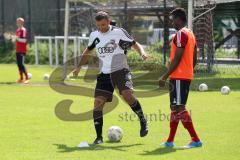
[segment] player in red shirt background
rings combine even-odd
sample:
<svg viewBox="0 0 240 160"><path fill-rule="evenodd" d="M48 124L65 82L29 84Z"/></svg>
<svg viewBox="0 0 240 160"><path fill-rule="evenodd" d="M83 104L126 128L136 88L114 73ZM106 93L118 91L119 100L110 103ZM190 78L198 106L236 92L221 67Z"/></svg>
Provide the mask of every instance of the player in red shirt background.
<svg viewBox="0 0 240 160"><path fill-rule="evenodd" d="M171 12L172 19L174 27L177 31L171 43L170 62L169 66L166 73L161 77L159 84L161 87L165 85L165 82L169 76L170 80L170 106L171 110L170 123L170 131L169 136L166 142L162 144L162 146L169 147L174 147L174 140L176 132L178 127L179 121L181 121L184 127L189 133L191 137L191 142L184 147L188 148L201 147L202 143L195 130L191 116L186 107L190 85L193 78L193 71L196 64L197 56L197 50L196 39L192 31L185 27L187 20L186 11L182 8L177 8Z"/></svg>
<svg viewBox="0 0 240 160"><path fill-rule="evenodd" d="M17 18L16 22L17 24L18 29L16 31L16 58L19 71L20 79L17 80L17 83L25 83L25 84L29 83L28 75L27 70L24 63L26 54L27 52L27 31L25 27L24 26L24 19L22 18ZM23 79L23 75L25 75L25 80Z"/></svg>

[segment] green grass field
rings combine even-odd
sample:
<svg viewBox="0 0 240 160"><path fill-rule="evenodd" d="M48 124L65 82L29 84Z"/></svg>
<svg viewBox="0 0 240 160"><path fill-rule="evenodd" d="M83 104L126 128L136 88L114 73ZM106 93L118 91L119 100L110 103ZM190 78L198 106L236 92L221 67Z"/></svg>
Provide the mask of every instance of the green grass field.
<svg viewBox="0 0 240 160"><path fill-rule="evenodd" d="M127 111L130 116L132 113L128 105L121 101L115 110L104 116L104 137L105 143L101 145L83 149L75 147L82 141L86 141L92 143L95 137L95 132L92 121L74 122L69 122L63 121L57 118L54 111L57 103L64 99L72 99L74 102L71 108L72 113L77 113L92 109L94 99L80 96L64 95L52 90L42 78L44 73L51 73L52 68L45 66L40 67L34 66L28 66L29 70L33 75L32 82L30 85L19 85L14 83L18 77L16 65L6 65L0 64L0 79L0 160L41 160L45 159L58 160L90 160L88 159L112 160L116 159L121 160L151 160L155 159L170 160L186 160L190 159L199 160L238 160L240 153L240 129L238 126L240 123L240 84L239 71L228 72L212 74L197 75L196 79L193 83L193 91L189 94L188 107L191 112L197 130L204 144L202 148L183 150L175 148L171 149L159 148L159 144L165 140L168 134L169 128L169 122L163 115L169 115L169 100L167 94L156 97L144 98L139 99L146 114L156 114L157 119L153 118L149 123L149 133L147 137L143 138L139 138L139 123L134 116L132 120L123 118ZM124 137L120 143L111 143L107 142L106 129L113 125L119 125L124 131ZM180 124L176 137L176 145L181 146L187 144L190 140L189 136L186 130ZM201 82L206 82L211 90L208 92L202 92L194 91L195 87ZM224 84L230 86L233 91L229 95L225 96L219 92L220 88Z"/></svg>

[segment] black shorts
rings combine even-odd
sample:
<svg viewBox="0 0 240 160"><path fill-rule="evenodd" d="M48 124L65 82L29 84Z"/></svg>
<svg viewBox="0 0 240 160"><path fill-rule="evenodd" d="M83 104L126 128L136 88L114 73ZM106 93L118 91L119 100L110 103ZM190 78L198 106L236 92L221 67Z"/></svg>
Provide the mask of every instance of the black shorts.
<svg viewBox="0 0 240 160"><path fill-rule="evenodd" d="M97 82L95 90L95 94L94 97L102 96L106 98L107 100L107 102L111 102L113 97L113 92L116 85L118 89L120 94L125 90L133 90L133 84L131 78L131 74L129 70L127 69L123 69L118 71L117 71L110 74L106 74L100 73L97 78Z"/></svg>
<svg viewBox="0 0 240 160"><path fill-rule="evenodd" d="M170 94L170 102L171 106L175 106L186 105L188 97L189 91L189 89L191 82L190 80L170 80L169 88Z"/></svg>

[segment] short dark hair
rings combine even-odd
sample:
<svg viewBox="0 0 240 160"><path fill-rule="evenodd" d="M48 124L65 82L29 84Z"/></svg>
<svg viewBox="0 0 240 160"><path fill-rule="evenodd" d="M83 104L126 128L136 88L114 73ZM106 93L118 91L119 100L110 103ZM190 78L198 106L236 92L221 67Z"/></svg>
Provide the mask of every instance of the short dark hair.
<svg viewBox="0 0 240 160"><path fill-rule="evenodd" d="M170 14L174 16L172 17L178 18L176 17L180 18L185 24L187 22L187 18L185 10L182 8L177 8L173 10Z"/></svg>
<svg viewBox="0 0 240 160"><path fill-rule="evenodd" d="M103 11L99 11L99 13L98 11L95 17L95 20L98 21L100 21L104 19L109 20L109 16L107 12Z"/></svg>

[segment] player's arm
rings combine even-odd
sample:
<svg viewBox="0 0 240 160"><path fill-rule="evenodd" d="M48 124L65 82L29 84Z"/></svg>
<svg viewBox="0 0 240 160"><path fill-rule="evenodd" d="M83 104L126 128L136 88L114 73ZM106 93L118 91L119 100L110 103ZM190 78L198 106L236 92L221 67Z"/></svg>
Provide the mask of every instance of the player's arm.
<svg viewBox="0 0 240 160"><path fill-rule="evenodd" d="M170 75L173 73L179 64L183 55L184 51L184 48L177 47L176 52L175 50L175 55L167 70L167 71L163 76L162 80L166 80L169 76Z"/></svg>
<svg viewBox="0 0 240 160"><path fill-rule="evenodd" d="M145 60L148 58L148 56L145 52L142 46L143 45L141 45L137 42L135 42L135 43L132 47L137 51L144 61Z"/></svg>
<svg viewBox="0 0 240 160"><path fill-rule="evenodd" d="M27 31L25 30L23 30L20 37L16 36L16 41L23 43L27 43Z"/></svg>
<svg viewBox="0 0 240 160"><path fill-rule="evenodd" d="M174 42L176 46L177 47L173 58L170 64L169 65L169 66L166 73L161 77L161 81L165 83L165 82L170 75L175 71L179 64L182 58L184 51L185 47L187 44L188 39L188 35L185 32L179 31L176 33L176 37Z"/></svg>
<svg viewBox="0 0 240 160"><path fill-rule="evenodd" d="M83 52L81 56L80 61L78 63L77 67L73 72L73 76L78 76L79 72L80 72L81 66L87 64L87 62L89 58L91 53L91 49L87 48L86 48Z"/></svg>
<svg viewBox="0 0 240 160"><path fill-rule="evenodd" d="M148 57L148 56L145 52L142 46L143 45L141 45L137 42L134 40L132 36L130 36L128 32L122 28L121 27L119 34L121 38L120 37L120 41L119 43L120 47L124 50L130 49L132 47L137 51L142 58L142 60L146 60Z"/></svg>
<svg viewBox="0 0 240 160"><path fill-rule="evenodd" d="M27 39L26 38L22 38L16 37L16 39L18 42L25 43L27 42Z"/></svg>
<svg viewBox="0 0 240 160"><path fill-rule="evenodd" d="M88 60L91 53L91 50L88 48L86 48L83 52L81 56L81 58L78 64L78 68L82 67L81 66L86 64Z"/></svg>
<svg viewBox="0 0 240 160"><path fill-rule="evenodd" d="M99 39L94 36L92 32L89 37L88 47L86 48L85 49L82 54L79 62L77 68L73 71L73 75L76 76L79 74L81 67L81 66L86 64L90 56L91 52L96 46L97 43L99 43Z"/></svg>

